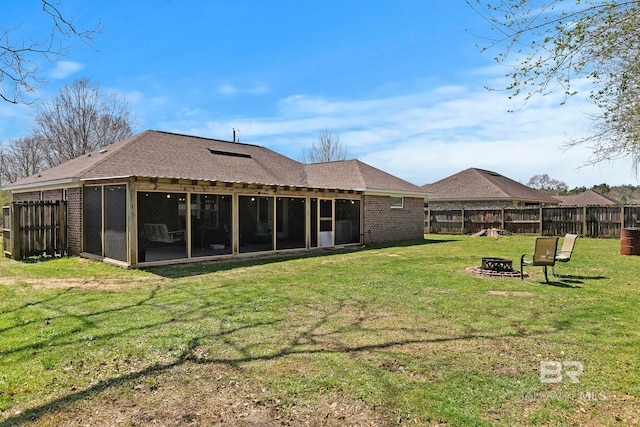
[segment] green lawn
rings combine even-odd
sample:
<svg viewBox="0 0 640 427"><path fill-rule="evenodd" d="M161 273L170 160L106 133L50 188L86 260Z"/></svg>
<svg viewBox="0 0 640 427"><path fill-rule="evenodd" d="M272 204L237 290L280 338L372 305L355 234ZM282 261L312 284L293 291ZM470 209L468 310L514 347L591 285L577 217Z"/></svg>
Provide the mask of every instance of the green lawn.
<svg viewBox="0 0 640 427"><path fill-rule="evenodd" d="M394 246L323 252L319 255L130 271L73 257L26 264L0 258L0 425L215 425L399 425L586 425L639 425L640 417L640 257L619 256L619 240L578 239L573 259L556 270L564 276L547 286L539 266L524 269L532 275L526 280L477 278L466 273L464 268L479 265L482 256L512 257L516 268L521 254L531 252L535 238L510 236L501 238L428 235L427 240ZM540 361L565 362L561 383L541 383ZM584 370L575 383L570 378L580 364ZM555 372L543 379L561 379Z"/></svg>

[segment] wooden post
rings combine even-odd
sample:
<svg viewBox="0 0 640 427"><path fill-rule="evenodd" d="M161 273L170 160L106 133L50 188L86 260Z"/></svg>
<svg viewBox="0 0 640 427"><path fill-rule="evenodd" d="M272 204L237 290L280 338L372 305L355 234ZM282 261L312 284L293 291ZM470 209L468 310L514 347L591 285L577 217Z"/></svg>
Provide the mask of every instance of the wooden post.
<svg viewBox="0 0 640 427"><path fill-rule="evenodd" d="M46 215L45 221L47 222L45 229L45 252L50 256L54 256L57 246L57 242L55 230L56 223L55 220L55 214L57 210L57 206L60 202L56 202L56 205L52 206L51 205L47 206L45 205L47 208L45 213Z"/></svg>
<svg viewBox="0 0 640 427"><path fill-rule="evenodd" d="M10 255L11 233L11 228L10 224L11 218L11 210L10 206L2 206L3 224L3 228L2 232L3 240L3 252L5 256Z"/></svg>
<svg viewBox="0 0 640 427"><path fill-rule="evenodd" d="M10 223L11 225L11 245L10 249L11 253L11 258L15 260L20 259L20 247L19 243L20 239L19 224L19 213L18 206L16 202L12 202L10 206L11 206L11 211L10 215L11 219Z"/></svg>
<svg viewBox="0 0 640 427"><path fill-rule="evenodd" d="M190 191L185 193L186 215L185 219L186 221L186 228L185 235L187 254L187 258L192 258L192 253L193 241L192 237L194 233L192 231L192 220L191 199L191 195Z"/></svg>
<svg viewBox="0 0 640 427"><path fill-rule="evenodd" d="M305 248L308 249L311 247L311 198L307 196L305 199ZM361 240L360 244L364 244L364 236L363 221L361 221L361 227L360 232ZM360 212L361 218L364 218L364 200L361 204L361 208Z"/></svg>
<svg viewBox="0 0 640 427"><path fill-rule="evenodd" d="M539 229L539 233L542 237L543 233L543 222L544 224L543 217L543 211L542 204L539 208Z"/></svg>
<svg viewBox="0 0 640 427"><path fill-rule="evenodd" d="M137 195L135 178L131 178L125 188L125 197L126 201L125 205L126 213L126 239L128 251L127 262L129 266L137 264L140 260L138 258L140 252L139 249L140 242L138 232L137 205Z"/></svg>
<svg viewBox="0 0 640 427"><path fill-rule="evenodd" d="M59 207L57 220L58 224L58 243L60 251L60 255L64 256L68 254L67 241L67 224L66 220L67 218L67 201L62 201Z"/></svg>
<svg viewBox="0 0 640 427"><path fill-rule="evenodd" d="M585 206L583 206L583 217L582 226L583 236L587 237L587 232L588 228L587 223L587 207Z"/></svg>
<svg viewBox="0 0 640 427"><path fill-rule="evenodd" d="M465 233L465 210L463 207L461 210L461 234L464 235Z"/></svg>
<svg viewBox="0 0 640 427"><path fill-rule="evenodd" d="M232 236L231 241L233 254L238 254L240 247L240 243L239 239L240 237L240 233L239 218L240 220L239 211L239 198L238 193L234 190L231 195L232 199Z"/></svg>

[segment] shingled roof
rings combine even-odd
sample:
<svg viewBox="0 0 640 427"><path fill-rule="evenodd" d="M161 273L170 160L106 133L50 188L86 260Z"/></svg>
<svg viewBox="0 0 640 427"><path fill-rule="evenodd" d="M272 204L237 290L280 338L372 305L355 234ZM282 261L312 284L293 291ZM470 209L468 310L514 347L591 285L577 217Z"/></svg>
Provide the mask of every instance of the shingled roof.
<svg viewBox="0 0 640 427"><path fill-rule="evenodd" d="M495 172L474 168L470 168L431 184L420 187L427 192L429 201L515 201L529 203L558 204L558 200L539 191L531 188Z"/></svg>
<svg viewBox="0 0 640 427"><path fill-rule="evenodd" d="M372 192L376 191L395 192L407 194L411 193L424 196L425 192L419 187L358 160L346 160L344 161L337 161L304 165L307 176L307 181L310 187L344 189L347 185L349 190L366 191Z"/></svg>
<svg viewBox="0 0 640 427"><path fill-rule="evenodd" d="M424 194L419 187L356 160L305 165L262 146L149 130L87 154L7 186L8 191L89 180L134 177L165 178L301 187L324 188L365 191L370 190Z"/></svg>
<svg viewBox="0 0 640 427"><path fill-rule="evenodd" d="M586 191L576 195L564 196L557 196L555 197L561 201L560 205L564 206L573 205L577 206L594 205L617 205L621 203L614 199L601 194L595 191L591 190Z"/></svg>

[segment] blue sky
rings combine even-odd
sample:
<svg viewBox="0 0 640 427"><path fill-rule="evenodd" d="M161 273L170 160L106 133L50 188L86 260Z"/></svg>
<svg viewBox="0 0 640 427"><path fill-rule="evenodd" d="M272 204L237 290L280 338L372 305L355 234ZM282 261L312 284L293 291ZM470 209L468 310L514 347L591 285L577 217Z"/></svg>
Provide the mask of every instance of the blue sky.
<svg viewBox="0 0 640 427"><path fill-rule="evenodd" d="M172 0L104 1L62 0L58 8L80 28L90 28L100 21L103 28L91 47L69 39L70 54L55 64L41 62L40 71L48 80L33 95L34 99L51 99L63 85L85 76L98 83L103 91L123 93L137 118L136 131L152 129L230 140L236 128L241 142L263 145L296 159L314 142L320 129L337 133L351 156L419 185L433 182L472 166L492 170L524 183L536 174L545 174L574 186L637 184L628 160L577 169L590 156L587 146L563 151L564 143L589 131L589 104L577 98L560 107L560 98L552 96L535 99L520 109L520 101L510 101L506 93L486 90L486 86L499 87L508 69L492 62L495 52L481 53L475 45L483 42L476 34L488 34L485 22L461 0L326 1L218 1ZM47 22L38 0L4 1L1 22L5 28L19 25L23 34L44 36ZM32 107L0 104L0 138L1 142L30 133Z"/></svg>

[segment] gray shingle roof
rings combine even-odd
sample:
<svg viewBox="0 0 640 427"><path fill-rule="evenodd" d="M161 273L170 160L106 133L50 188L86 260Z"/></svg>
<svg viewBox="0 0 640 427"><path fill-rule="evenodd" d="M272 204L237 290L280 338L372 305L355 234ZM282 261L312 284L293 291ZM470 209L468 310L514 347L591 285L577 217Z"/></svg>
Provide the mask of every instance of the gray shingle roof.
<svg viewBox="0 0 640 427"><path fill-rule="evenodd" d="M616 200L606 196L592 190L588 190L577 195L563 196L557 196L555 197L561 201L560 205L564 206L573 205L581 206L590 205L616 205L621 203Z"/></svg>
<svg viewBox="0 0 640 427"><path fill-rule="evenodd" d="M340 188L344 189L348 184L349 190L365 190L372 191L379 190L395 192L413 193L421 195L426 193L419 187L358 160L350 160L311 164L305 165L309 186L321 188Z"/></svg>
<svg viewBox="0 0 640 427"><path fill-rule="evenodd" d="M149 130L108 146L7 186L9 190L48 185L58 182L139 176L140 177L182 179L301 187L326 188L348 190L383 190L397 192L424 194L419 187L356 160L305 165L262 146Z"/></svg>
<svg viewBox="0 0 640 427"><path fill-rule="evenodd" d="M427 192L429 201L496 201L500 200L509 201L518 201L536 203L558 204L558 200L537 190L533 189L495 172L474 168L470 168L433 183L420 187Z"/></svg>

